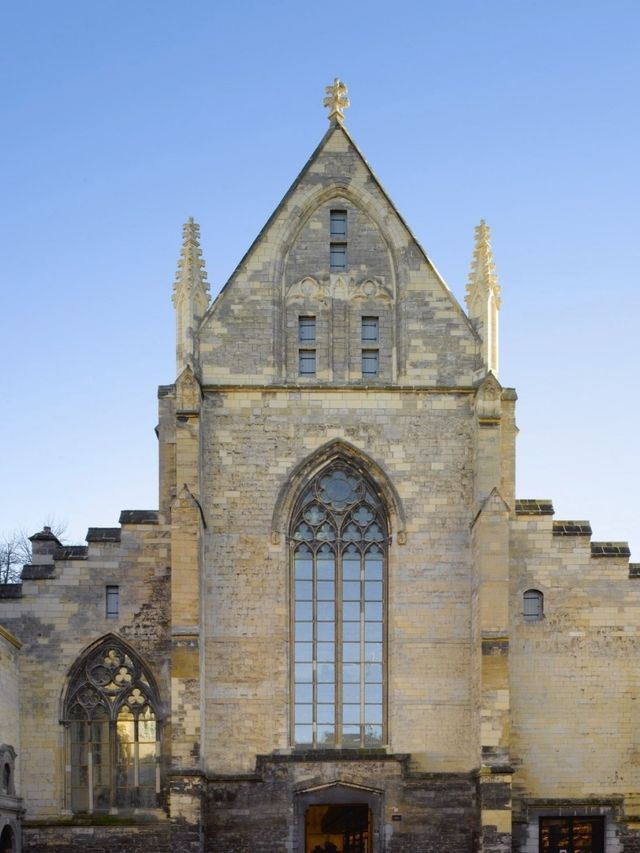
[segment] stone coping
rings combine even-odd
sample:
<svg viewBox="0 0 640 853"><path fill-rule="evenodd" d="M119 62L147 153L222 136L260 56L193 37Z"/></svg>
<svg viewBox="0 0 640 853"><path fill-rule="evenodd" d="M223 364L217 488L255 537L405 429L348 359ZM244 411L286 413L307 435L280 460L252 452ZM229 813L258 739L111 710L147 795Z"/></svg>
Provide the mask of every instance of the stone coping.
<svg viewBox="0 0 640 853"><path fill-rule="evenodd" d="M89 527L86 537L85 536L87 542L110 542L119 543L121 540L121 528Z"/></svg>
<svg viewBox="0 0 640 853"><path fill-rule="evenodd" d="M120 514L119 521L120 525L129 524L159 524L159 510L122 510Z"/></svg>
<svg viewBox="0 0 640 853"><path fill-rule="evenodd" d="M534 516L553 515L554 511L553 505L551 499L516 499L515 504L515 511L517 515L530 515Z"/></svg>
<svg viewBox="0 0 640 853"><path fill-rule="evenodd" d="M591 557L615 557L630 558L630 550L627 542L591 542Z"/></svg>
<svg viewBox="0 0 640 853"><path fill-rule="evenodd" d="M589 521L583 520L557 520L553 522L553 536L592 536L592 530Z"/></svg>

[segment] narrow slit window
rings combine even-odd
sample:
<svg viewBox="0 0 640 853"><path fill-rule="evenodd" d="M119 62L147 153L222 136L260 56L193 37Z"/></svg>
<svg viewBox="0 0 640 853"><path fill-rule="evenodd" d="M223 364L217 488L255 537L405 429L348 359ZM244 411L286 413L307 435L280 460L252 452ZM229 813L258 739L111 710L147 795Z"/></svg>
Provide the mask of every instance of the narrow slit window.
<svg viewBox="0 0 640 853"><path fill-rule="evenodd" d="M544 597L542 591L531 589L524 592L523 599L523 616L526 621L537 621L542 619L544 614Z"/></svg>
<svg viewBox="0 0 640 853"><path fill-rule="evenodd" d="M106 618L119 618L119 586L115 585L108 585L106 588Z"/></svg>
<svg viewBox="0 0 640 853"><path fill-rule="evenodd" d="M379 338L379 322L378 317L367 316L363 316L361 322L361 338L363 342L378 342Z"/></svg>
<svg viewBox="0 0 640 853"><path fill-rule="evenodd" d="M300 316L298 322L299 326L298 331L299 343L315 343L316 339L316 318L313 316Z"/></svg>
<svg viewBox="0 0 640 853"><path fill-rule="evenodd" d="M347 234L347 210L330 210L330 234L331 238L346 238Z"/></svg>
<svg viewBox="0 0 640 853"><path fill-rule="evenodd" d="M343 271L347 268L347 243L334 243L332 242L330 246L330 269L332 272Z"/></svg>
<svg viewBox="0 0 640 853"><path fill-rule="evenodd" d="M301 349L299 352L299 374L308 376L316 374L316 354L315 350L305 350Z"/></svg>
<svg viewBox="0 0 640 853"><path fill-rule="evenodd" d="M362 377L377 377L379 372L379 354L377 350L362 350Z"/></svg>

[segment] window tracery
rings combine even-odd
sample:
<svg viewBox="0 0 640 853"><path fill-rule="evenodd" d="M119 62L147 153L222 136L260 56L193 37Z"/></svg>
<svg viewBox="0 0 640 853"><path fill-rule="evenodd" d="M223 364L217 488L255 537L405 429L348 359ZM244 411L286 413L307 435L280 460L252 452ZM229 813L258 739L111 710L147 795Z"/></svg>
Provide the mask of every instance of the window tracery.
<svg viewBox="0 0 640 853"><path fill-rule="evenodd" d="M384 744L384 681L385 591L388 536L386 516L378 494L358 470L339 460L317 475L304 490L294 509L291 528L293 588L294 670L293 742L317 748L338 746L357 748Z"/></svg>
<svg viewBox="0 0 640 853"><path fill-rule="evenodd" d="M110 810L115 807L130 808L150 808L155 807L159 790L159 722L157 718L158 701L152 679L136 656L115 638L108 638L79 661L72 675L64 707L64 720L67 728L70 757L70 801L73 812L90 812Z"/></svg>

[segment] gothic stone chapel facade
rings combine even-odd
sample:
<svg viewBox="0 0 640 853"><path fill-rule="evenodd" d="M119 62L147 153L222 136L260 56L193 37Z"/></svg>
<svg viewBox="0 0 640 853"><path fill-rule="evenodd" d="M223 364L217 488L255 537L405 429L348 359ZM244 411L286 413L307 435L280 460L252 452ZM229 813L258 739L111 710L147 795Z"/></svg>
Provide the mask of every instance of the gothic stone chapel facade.
<svg viewBox="0 0 640 853"><path fill-rule="evenodd" d="M19 672L20 690L1 695L0 751L11 779L0 794L1 850L122 853L473 853L629 853L640 850L640 752L639 729L640 571L624 543L593 543L587 521L555 521L550 501L515 499L515 391L498 383L498 289L486 224L478 226L465 314L421 249L344 127L345 88L338 81L329 90L330 126L310 159L216 300L210 303L196 223L187 221L173 298L177 321L177 379L159 390L160 497L158 511L123 511L118 528L89 528L86 547L64 547L48 529L33 537L33 562L0 598L3 685Z"/></svg>

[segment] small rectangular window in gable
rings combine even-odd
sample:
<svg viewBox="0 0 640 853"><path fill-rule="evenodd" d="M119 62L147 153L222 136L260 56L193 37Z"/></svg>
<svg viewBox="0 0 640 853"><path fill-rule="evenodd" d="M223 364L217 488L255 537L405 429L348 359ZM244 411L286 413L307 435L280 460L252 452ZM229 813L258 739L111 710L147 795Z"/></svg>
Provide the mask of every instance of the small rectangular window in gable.
<svg viewBox="0 0 640 853"><path fill-rule="evenodd" d="M347 237L347 210L330 210L330 235L332 238L337 237Z"/></svg>
<svg viewBox="0 0 640 853"><path fill-rule="evenodd" d="M298 332L299 342L304 343L314 343L316 340L316 318L312 316L308 317L301 316L298 320Z"/></svg>
<svg viewBox="0 0 640 853"><path fill-rule="evenodd" d="M115 585L108 585L106 588L106 618L119 618L119 586Z"/></svg>
<svg viewBox="0 0 640 853"><path fill-rule="evenodd" d="M379 339L379 324L378 317L366 316L362 316L361 338L363 342L377 342Z"/></svg>
<svg viewBox="0 0 640 853"><path fill-rule="evenodd" d="M362 350L362 377L377 377L379 370L379 355L378 350L366 350Z"/></svg>
<svg viewBox="0 0 640 853"><path fill-rule="evenodd" d="M332 243L330 245L330 270L333 272L342 271L346 270L347 262L347 243Z"/></svg>
<svg viewBox="0 0 640 853"><path fill-rule="evenodd" d="M305 350L301 349L299 352L299 375L315 375L316 371L316 354L315 350Z"/></svg>

